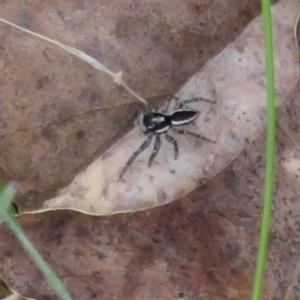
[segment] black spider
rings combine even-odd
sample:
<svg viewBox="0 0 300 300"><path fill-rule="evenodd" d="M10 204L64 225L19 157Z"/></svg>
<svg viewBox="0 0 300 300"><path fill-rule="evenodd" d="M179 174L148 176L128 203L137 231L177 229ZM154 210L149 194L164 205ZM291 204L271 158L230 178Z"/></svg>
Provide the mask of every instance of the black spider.
<svg viewBox="0 0 300 300"><path fill-rule="evenodd" d="M215 102L202 98L195 98L187 100L181 101L178 107L169 114L166 113L170 104L170 100L166 102L166 105L159 111L152 108L152 111L148 114L141 114L141 123L144 133L147 137L141 145L131 156L122 170L121 170L119 179L121 179L137 157L139 155L151 144L153 137L155 137L154 147L148 162L148 167L152 167L151 166L160 148L161 144L160 136L164 134L166 140L172 144L174 148L175 160L178 158L179 148L176 139L168 134L169 129L171 129L176 133L182 135L189 135L199 139L205 140L209 142L215 143L215 142L198 134L185 129L179 129L175 127L188 125L198 117L198 111L192 109L184 108L182 107L186 104L199 101L203 101L211 103L215 103Z"/></svg>

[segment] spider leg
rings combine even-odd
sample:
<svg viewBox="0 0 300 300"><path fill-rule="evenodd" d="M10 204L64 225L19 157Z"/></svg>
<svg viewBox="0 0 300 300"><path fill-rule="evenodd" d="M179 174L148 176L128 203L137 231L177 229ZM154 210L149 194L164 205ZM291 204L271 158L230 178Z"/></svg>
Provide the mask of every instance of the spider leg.
<svg viewBox="0 0 300 300"><path fill-rule="evenodd" d="M168 110L172 99L171 97L166 97L166 100L162 106L161 105L160 112L165 114Z"/></svg>
<svg viewBox="0 0 300 300"><path fill-rule="evenodd" d="M179 149L178 144L175 138L171 136L166 133L165 134L165 139L172 144L173 144L174 148L175 158L176 161L178 157Z"/></svg>
<svg viewBox="0 0 300 300"><path fill-rule="evenodd" d="M194 98L185 100L183 100L179 102L179 100L180 99L176 98L177 99L179 104L177 108L178 109L180 109L187 104L197 102L203 101L206 102L213 104L217 103L215 102L217 101L214 101L200 97L198 97Z"/></svg>
<svg viewBox="0 0 300 300"><path fill-rule="evenodd" d="M212 143L216 143L216 141L211 140L197 133L184 129L175 129L174 127L172 128L177 134L184 135L188 135L194 137L198 139L201 139Z"/></svg>
<svg viewBox="0 0 300 300"><path fill-rule="evenodd" d="M141 145L132 155L126 163L125 167L121 170L119 178L119 181L122 178L128 169L132 164L139 154L141 154L150 144L153 138L153 133L146 138L146 139Z"/></svg>
<svg viewBox="0 0 300 300"><path fill-rule="evenodd" d="M148 166L150 168L156 156L157 155L161 145L161 140L159 135L156 135L155 140L155 142L154 147L149 159Z"/></svg>
<svg viewBox="0 0 300 300"><path fill-rule="evenodd" d="M157 110L153 103L149 103L148 106L151 113L152 111L152 113L157 111Z"/></svg>

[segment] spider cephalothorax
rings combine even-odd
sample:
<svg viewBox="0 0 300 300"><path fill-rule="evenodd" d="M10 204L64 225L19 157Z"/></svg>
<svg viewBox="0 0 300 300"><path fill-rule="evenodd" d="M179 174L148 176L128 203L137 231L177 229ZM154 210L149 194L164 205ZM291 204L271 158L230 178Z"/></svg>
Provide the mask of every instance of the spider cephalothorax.
<svg viewBox="0 0 300 300"><path fill-rule="evenodd" d="M184 104L199 101L203 101L211 103L215 102L201 98L194 98L187 100L181 101L177 108L170 113L167 113L169 105L169 100L161 110L156 110L152 108L150 113L140 115L137 124L141 126L146 139L141 145L131 156L122 170L119 176L120 180L139 154L141 154L151 143L154 136L155 138L154 147L148 162L148 166L150 168L161 146L161 140L160 136L163 135L167 141L174 146L175 160L177 159L179 150L178 144L175 138L169 135L168 132L171 128L173 132L183 135L185 134L197 138L211 142L215 142L189 130L180 128L193 122L198 117L198 111L187 108L183 108Z"/></svg>

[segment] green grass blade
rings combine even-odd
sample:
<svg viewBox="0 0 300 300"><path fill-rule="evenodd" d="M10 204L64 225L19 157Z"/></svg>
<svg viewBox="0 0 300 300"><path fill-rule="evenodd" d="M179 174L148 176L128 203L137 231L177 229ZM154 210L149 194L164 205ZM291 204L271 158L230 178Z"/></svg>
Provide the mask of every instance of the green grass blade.
<svg viewBox="0 0 300 300"><path fill-rule="evenodd" d="M4 189L1 184L0 182L0 190L1 194L0 203L0 221L1 221L6 217L7 213L10 209L13 197L15 196L15 189L12 184L7 185Z"/></svg>
<svg viewBox="0 0 300 300"><path fill-rule="evenodd" d="M271 214L274 183L274 172L275 158L276 140L275 142L276 134L276 114L275 95L274 72L273 40L272 29L272 21L270 0L262 0L262 9L264 29L266 64L267 93L268 97L267 110L267 139L266 162L265 184L264 191L264 202L262 220L260 236L256 270L252 296L252 300L260 300L263 284L268 247Z"/></svg>
<svg viewBox="0 0 300 300"><path fill-rule="evenodd" d="M10 205L13 199L15 192L15 188L11 185L6 186L0 194L0 221L4 216L10 228L21 243L24 248L30 255L33 259L36 264L44 275L46 279L53 287L57 292L61 300L72 300L72 298L62 283L59 279L54 272L42 257L27 237L25 233L17 221L10 209Z"/></svg>

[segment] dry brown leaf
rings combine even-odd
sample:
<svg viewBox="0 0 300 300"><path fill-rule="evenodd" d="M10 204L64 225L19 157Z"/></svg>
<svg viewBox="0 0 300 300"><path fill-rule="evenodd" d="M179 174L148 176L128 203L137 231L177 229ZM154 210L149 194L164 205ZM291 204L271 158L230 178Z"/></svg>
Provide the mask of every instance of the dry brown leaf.
<svg viewBox="0 0 300 300"><path fill-rule="evenodd" d="M2 279L0 275L0 299L3 300L36 300L34 299L25 297L10 289L7 285Z"/></svg>
<svg viewBox="0 0 300 300"><path fill-rule="evenodd" d="M200 111L200 116L196 119L195 126L188 129L217 142L212 143L185 137L178 138L180 147L179 159L175 161L171 145L163 145L152 167L148 168L148 160L152 149L150 147L140 155L120 181L120 173L133 153L146 139L139 128L134 129L79 174L68 187L64 188L56 197L45 202L42 211L60 209L70 209L93 215L103 215L142 210L172 202L196 188L204 179L211 178L223 170L242 150L249 141L255 140L265 129L266 115L265 52L261 17L256 17L235 42L230 44L218 55L212 59L196 74L190 79L176 95L179 101L200 97L212 100L217 103L197 102L189 106ZM287 101L294 91L298 82L299 70L299 61L295 29L298 19L300 6L297 0L281 1L273 7L273 20L276 85L278 106ZM170 111L177 107L176 100L172 102Z"/></svg>
<svg viewBox="0 0 300 300"><path fill-rule="evenodd" d="M97 218L69 212L58 212L32 216L24 216L19 219L28 234L46 259L57 272L76 299L130 299L146 297L148 299L186 299L243 300L249 298L251 291L261 208L261 195L264 176L264 154L265 137L261 136L254 144L250 144L227 170L213 179L204 187L193 192L185 200L145 212L116 216ZM285 110L281 108L279 121L286 132L279 131L277 181L269 260L264 292L265 300L284 299L286 287L291 286L295 297L298 298L297 263L300 257L299 248L299 181L282 167L286 164L285 152L297 154L296 147L300 142L299 129L299 96ZM20 292L33 296L40 300L56 299L52 289L45 285L39 273L24 254L20 246L7 229L1 226L0 251L0 271L5 277L6 282ZM218 23L225 20L226 25L217 27L217 32L229 32L240 24L239 5L243 5L243 1L232 1L231 5L224 1L217 7L219 3L215 1L214 11L219 13ZM168 18L175 27L176 17L181 22L182 15L186 17L186 10L181 9L183 13ZM49 15L52 10L46 9L41 11L42 19L47 11ZM178 7L170 5L169 9L181 11ZM233 22L230 14L239 15ZM209 35L210 24L204 23ZM224 39L222 35L215 38L219 41ZM206 37L204 47L208 46ZM186 18L186 23L193 18ZM18 4L24 10L19 0ZM250 1L244 1L249 5Z"/></svg>
<svg viewBox="0 0 300 300"><path fill-rule="evenodd" d="M71 181L80 170L105 150L129 128L124 125L131 123L135 108L132 103L135 99L122 89L118 89L107 75L100 73L85 63L52 45L2 24L0 28L1 42L1 65L2 67L0 93L0 122L0 174L6 179L18 180L20 187L21 198L19 204L21 210L31 210L41 207L42 201L54 193L57 187ZM233 38L235 33L254 15L259 3L253 3L228 0L228 3L223 1L210 2L178 1L175 6L169 5L168 1L144 1L139 5L135 5L133 1L100 2L94 3L44 1L36 1L31 5L21 2L2 2L0 8L0 16L12 22L86 52L96 58L115 72L122 71L129 85L146 98L172 93L209 58Z"/></svg>

